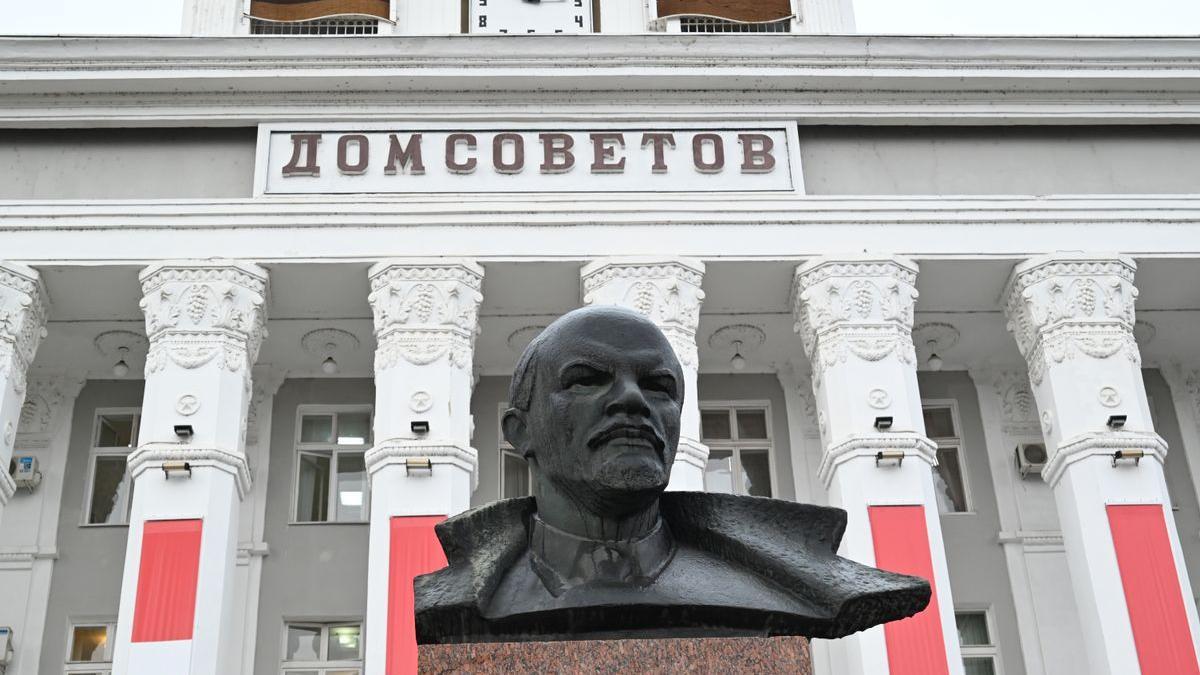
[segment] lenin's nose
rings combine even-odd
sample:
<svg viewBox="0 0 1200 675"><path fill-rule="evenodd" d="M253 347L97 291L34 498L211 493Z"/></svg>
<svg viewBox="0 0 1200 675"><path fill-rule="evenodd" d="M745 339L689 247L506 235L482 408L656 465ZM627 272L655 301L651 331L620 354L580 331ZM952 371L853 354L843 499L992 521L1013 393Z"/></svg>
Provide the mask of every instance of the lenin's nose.
<svg viewBox="0 0 1200 675"><path fill-rule="evenodd" d="M606 414L611 416L623 414L634 416L648 416L650 412L649 406L640 386L635 378L631 376L618 376L614 382L610 398L605 407Z"/></svg>

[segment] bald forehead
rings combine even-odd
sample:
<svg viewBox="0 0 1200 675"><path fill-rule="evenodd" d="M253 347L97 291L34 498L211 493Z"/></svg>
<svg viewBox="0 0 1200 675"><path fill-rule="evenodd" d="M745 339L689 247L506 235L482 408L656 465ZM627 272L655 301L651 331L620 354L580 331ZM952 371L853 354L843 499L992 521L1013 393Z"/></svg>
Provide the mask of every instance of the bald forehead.
<svg viewBox="0 0 1200 675"><path fill-rule="evenodd" d="M665 365L675 371L679 367L672 348L661 330L646 318L631 311L618 308L599 307L577 310L562 317L547 329L541 348L544 365L554 368L573 357L583 357L609 362L637 362L648 367L653 364Z"/></svg>

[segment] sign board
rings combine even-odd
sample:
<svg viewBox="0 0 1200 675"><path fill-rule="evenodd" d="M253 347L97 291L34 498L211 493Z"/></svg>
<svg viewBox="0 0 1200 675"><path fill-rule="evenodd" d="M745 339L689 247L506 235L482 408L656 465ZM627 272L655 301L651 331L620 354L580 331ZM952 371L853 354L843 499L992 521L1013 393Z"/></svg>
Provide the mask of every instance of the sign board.
<svg viewBox="0 0 1200 675"><path fill-rule="evenodd" d="M536 127L383 125L379 124L325 126L261 125L259 133L256 195L337 194L634 192L793 192L802 189L794 125L775 122L762 124L561 126Z"/></svg>

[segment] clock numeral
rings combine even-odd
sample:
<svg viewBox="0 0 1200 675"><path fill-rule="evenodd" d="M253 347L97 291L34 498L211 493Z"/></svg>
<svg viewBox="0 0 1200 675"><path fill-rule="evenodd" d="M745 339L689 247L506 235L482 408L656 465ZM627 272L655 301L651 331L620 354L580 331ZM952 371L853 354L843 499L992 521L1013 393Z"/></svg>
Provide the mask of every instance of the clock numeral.
<svg viewBox="0 0 1200 675"><path fill-rule="evenodd" d="M487 26L487 15L480 15L478 19L478 25L482 28Z"/></svg>
<svg viewBox="0 0 1200 675"><path fill-rule="evenodd" d="M574 0L574 7L581 8L583 7L583 0Z"/></svg>
<svg viewBox="0 0 1200 675"><path fill-rule="evenodd" d="M486 7L488 4L488 0L478 0L478 6L482 7Z"/></svg>
<svg viewBox="0 0 1200 675"><path fill-rule="evenodd" d="M527 33L535 33L535 29L527 29Z"/></svg>
<svg viewBox="0 0 1200 675"><path fill-rule="evenodd" d="M499 32L502 33L506 34L509 32L508 29L499 29Z"/></svg>
<svg viewBox="0 0 1200 675"><path fill-rule="evenodd" d="M581 15L576 15L574 19L578 27L583 28L584 26L584 17Z"/></svg>

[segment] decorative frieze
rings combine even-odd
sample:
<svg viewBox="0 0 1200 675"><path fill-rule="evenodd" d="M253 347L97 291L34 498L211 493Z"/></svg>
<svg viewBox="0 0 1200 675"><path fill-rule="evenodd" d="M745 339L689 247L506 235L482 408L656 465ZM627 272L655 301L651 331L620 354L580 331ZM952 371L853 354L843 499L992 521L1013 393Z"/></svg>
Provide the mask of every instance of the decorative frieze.
<svg viewBox="0 0 1200 675"><path fill-rule="evenodd" d="M581 273L584 305L603 304L618 305L641 313L662 329L684 367L694 369L698 367L696 336L701 306L705 295L701 288L704 266L700 261L680 258L654 260L620 259L595 261L584 267Z"/></svg>
<svg viewBox="0 0 1200 675"><path fill-rule="evenodd" d="M16 263L0 262L0 378L5 378L18 396L25 394L27 372L42 338L47 334L45 328L48 312L48 298L38 273L31 268Z"/></svg>
<svg viewBox="0 0 1200 675"><path fill-rule="evenodd" d="M892 357L915 368L916 358L912 335L915 300L918 296L915 286L917 269L914 263L897 257L852 261L819 260L800 267L794 276L792 294L794 328L801 336L806 355L812 365L814 380L819 382L828 368L851 358L872 362Z"/></svg>
<svg viewBox="0 0 1200 675"><path fill-rule="evenodd" d="M1030 379L1035 386L1041 384L1048 366L1084 357L1103 360L1119 354L1135 367L1140 367L1139 351L1134 336L1134 306L1138 292L1133 283L1136 264L1127 257L1058 256L1034 259L1017 266L1004 293L1004 309L1019 350L1028 363Z"/></svg>
<svg viewBox="0 0 1200 675"><path fill-rule="evenodd" d="M463 260L452 260L444 262L385 261L374 266L370 273L371 291L369 297L373 312L377 344L375 371L388 370L403 361L413 365L428 365L444 357L455 367L469 370L472 362L474 341L478 331L478 311L482 298L483 270L475 263Z"/></svg>
<svg viewBox="0 0 1200 675"><path fill-rule="evenodd" d="M170 363L187 370L198 369L214 361L230 372L249 372L265 336L265 308L267 289L267 273L256 265L227 262L173 262L150 266L140 276L143 292L141 306L146 316L146 329L150 344L145 370L147 377L163 370Z"/></svg>

